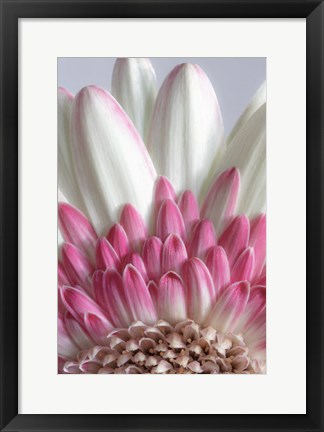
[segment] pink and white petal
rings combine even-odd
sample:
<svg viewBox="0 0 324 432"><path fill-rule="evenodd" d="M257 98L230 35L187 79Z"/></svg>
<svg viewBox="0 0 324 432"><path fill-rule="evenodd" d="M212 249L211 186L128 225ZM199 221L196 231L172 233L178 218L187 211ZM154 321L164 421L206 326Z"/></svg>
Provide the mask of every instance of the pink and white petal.
<svg viewBox="0 0 324 432"><path fill-rule="evenodd" d="M260 360L265 360L266 344L266 308L260 314L257 319L255 319L248 329L244 334L244 339L249 349L249 354L254 358Z"/></svg>
<svg viewBox="0 0 324 432"><path fill-rule="evenodd" d="M228 168L235 167L239 170L241 179L240 192L238 199L237 208L237 214L245 214L250 218L254 217L265 210L266 200L266 102L258 110L254 112L248 120L238 130L231 140L227 142L227 146L226 151L222 160L219 164L217 171L219 173Z"/></svg>
<svg viewBox="0 0 324 432"><path fill-rule="evenodd" d="M126 204L123 208L120 218L120 224L124 229L126 233L130 243L133 249L140 249L143 243L147 238L148 234L147 232L147 228L142 217L136 209L130 204Z"/></svg>
<svg viewBox="0 0 324 432"><path fill-rule="evenodd" d="M157 309L158 301L158 288L157 283L152 280L148 283L147 287L151 296L153 302L156 309Z"/></svg>
<svg viewBox="0 0 324 432"><path fill-rule="evenodd" d="M173 200L167 199L162 202L157 218L156 232L158 237L163 241L171 234L176 234L185 239L185 227L183 219L180 211L176 203Z"/></svg>
<svg viewBox="0 0 324 432"><path fill-rule="evenodd" d="M104 319L104 318L92 313L86 313L84 316L84 324L86 329L92 338L97 344L102 345L107 345L108 341L107 337L113 328L109 321Z"/></svg>
<svg viewBox="0 0 324 432"><path fill-rule="evenodd" d="M123 275L123 280L124 288L128 304L132 315L133 321L141 321L146 324L150 325L155 323L157 320L157 316L155 308L151 297L144 280L138 270L130 264L126 266Z"/></svg>
<svg viewBox="0 0 324 432"><path fill-rule="evenodd" d="M65 359L74 359L76 355L79 350L78 348L70 337L65 327L63 320L60 318L58 318L58 355Z"/></svg>
<svg viewBox="0 0 324 432"><path fill-rule="evenodd" d="M58 287L58 316L60 317L64 316L64 315L66 311L65 307L62 301L60 289L60 287Z"/></svg>
<svg viewBox="0 0 324 432"><path fill-rule="evenodd" d="M172 270L179 273L183 264L188 258L187 251L184 243L178 235L174 234L170 234L165 241L163 246L162 257L162 271L167 272Z"/></svg>
<svg viewBox="0 0 324 432"><path fill-rule="evenodd" d="M229 168L216 177L209 190L204 201L201 212L201 217L210 219L214 224L217 234L220 235L228 224L232 219L234 215L236 207L240 184L240 178L239 171L235 168Z"/></svg>
<svg viewBox="0 0 324 432"><path fill-rule="evenodd" d="M110 317L113 323L117 327L127 327L133 322L133 317L129 306L125 289L122 278L120 274L113 270L107 270L105 273L102 288L100 295L101 301L108 313L108 317ZM99 298L99 292L98 295Z"/></svg>
<svg viewBox="0 0 324 432"><path fill-rule="evenodd" d="M163 201L167 199L176 200L176 194L174 189L170 181L165 176L161 176L157 179L154 192L154 204L155 214L157 215L161 205Z"/></svg>
<svg viewBox="0 0 324 432"><path fill-rule="evenodd" d="M158 281L160 277L161 273L162 255L162 251L163 245L161 240L157 237L154 236L147 239L143 246L142 256L145 264L149 279L156 281Z"/></svg>
<svg viewBox="0 0 324 432"><path fill-rule="evenodd" d="M182 279L174 272L171 271L167 273L160 279L158 291L158 313L160 320L161 318L174 325L185 320L187 318L185 294Z"/></svg>
<svg viewBox="0 0 324 432"><path fill-rule="evenodd" d="M255 321L258 320L261 315L263 316L264 312L266 308L266 290L265 286L258 286L251 288L249 299L245 310L239 322L237 327L237 331L244 333L248 331L253 326ZM253 327L252 330L253 333Z"/></svg>
<svg viewBox="0 0 324 432"><path fill-rule="evenodd" d="M196 223L192 231L191 238L188 245L188 252L190 257L195 257L204 258L209 249L213 247L217 244L216 235L214 227L210 220L205 219Z"/></svg>
<svg viewBox="0 0 324 432"><path fill-rule="evenodd" d="M157 85L155 72L149 59L145 58L120 58L116 60L113 72L111 88L112 94L120 104L133 122L136 128L143 138L144 142L146 142L149 127L151 120L155 100L157 91Z"/></svg>
<svg viewBox="0 0 324 432"><path fill-rule="evenodd" d="M250 234L249 245L254 248L255 256L255 261L254 270L252 276L252 280L255 280L260 274L265 263L266 257L266 214L262 214L254 218L250 223Z"/></svg>
<svg viewBox="0 0 324 432"><path fill-rule="evenodd" d="M174 186L177 192L190 188L198 196L205 178L205 174L209 169L214 158L219 158L224 145L223 130L223 124L217 99L213 88L208 78L199 66L191 64L182 64L175 67L167 77L162 85L156 100L148 141L148 146L158 172L168 177Z"/></svg>
<svg viewBox="0 0 324 432"><path fill-rule="evenodd" d="M73 317L68 311L64 317L64 322L66 329L74 343L78 346L79 350L84 350L89 348L93 346L94 342L84 328Z"/></svg>
<svg viewBox="0 0 324 432"><path fill-rule="evenodd" d="M60 261L58 261L58 284L59 286L72 284L69 278L62 262Z"/></svg>
<svg viewBox="0 0 324 432"><path fill-rule="evenodd" d="M62 300L66 308L77 321L83 325L83 318L85 313L92 313L96 314L104 319L106 319L105 313L95 301L90 298L87 294L83 292L78 288L74 288L67 286L63 286L61 289Z"/></svg>
<svg viewBox="0 0 324 432"><path fill-rule="evenodd" d="M230 266L232 267L238 257L248 245L248 243L250 232L250 224L249 220L245 215L241 215L236 217L225 230L219 239L219 245L223 247L227 255L229 262Z"/></svg>
<svg viewBox="0 0 324 432"><path fill-rule="evenodd" d="M120 260L117 254L112 246L105 237L101 237L97 242L96 249L96 260L97 268L102 270L111 269L120 269Z"/></svg>
<svg viewBox="0 0 324 432"><path fill-rule="evenodd" d="M152 197L156 174L154 167L143 141L130 120L118 103L109 93L102 89L94 86L89 86L82 89L75 98L72 110L72 120L71 124L73 160L79 187L82 192L83 199L94 227L99 235L105 234L108 226L116 222L118 218L120 209L124 204L129 203L136 207L145 220L149 218L151 209Z"/></svg>
<svg viewBox="0 0 324 432"><path fill-rule="evenodd" d="M231 283L246 280L250 281L253 273L255 259L253 247L249 247L243 251L236 261L231 271Z"/></svg>
<svg viewBox="0 0 324 432"><path fill-rule="evenodd" d="M179 196L178 206L181 212L186 228L187 236L191 230L195 223L199 220L200 216L198 203L196 198L194 194L191 190L186 190Z"/></svg>
<svg viewBox="0 0 324 432"><path fill-rule="evenodd" d="M220 246L215 246L208 251L206 258L206 265L209 271L213 281L214 285L216 300L218 299L230 282L230 268L226 253L224 249Z"/></svg>
<svg viewBox="0 0 324 432"><path fill-rule="evenodd" d="M197 323L202 324L206 318L212 307L215 300L215 292L211 276L205 264L198 258L192 258L184 263L182 271L189 318L195 320Z"/></svg>
<svg viewBox="0 0 324 432"><path fill-rule="evenodd" d="M254 285L261 285L266 286L266 265L264 265L264 266L259 277L254 281Z"/></svg>
<svg viewBox="0 0 324 432"><path fill-rule="evenodd" d="M214 306L206 321L206 325L212 326L214 328L219 332L223 333L230 332L234 332L237 325L241 317L244 312L249 298L250 286L248 282L245 281L241 282L237 282L226 288Z"/></svg>
<svg viewBox="0 0 324 432"><path fill-rule="evenodd" d="M81 372L85 373L86 374L97 374L99 370L100 369L102 368L102 364L99 362L97 362L92 360L89 360L82 362L79 367Z"/></svg>
<svg viewBox="0 0 324 432"><path fill-rule="evenodd" d="M62 247L62 256L64 267L68 276L71 281L73 285L81 285L86 291L91 292L91 278L94 271L94 268L88 259L77 247L70 243L65 243Z"/></svg>
<svg viewBox="0 0 324 432"><path fill-rule="evenodd" d="M70 131L71 123L71 115L74 96L69 91L61 87L58 90L58 118L57 116L58 126L57 130L58 134L58 187L67 200L82 211L85 211L85 208L76 178L73 163L71 141L71 129Z"/></svg>
<svg viewBox="0 0 324 432"><path fill-rule="evenodd" d="M73 244L79 248L84 253L92 259L94 256L94 252L97 239L97 235L94 229L86 217L76 208L66 203L58 203L58 221L59 227L65 241Z"/></svg>
<svg viewBox="0 0 324 432"><path fill-rule="evenodd" d="M126 256L124 260L123 269L125 268L127 264L131 264L139 271L143 278L146 284L149 280L147 272L146 267L143 260L139 254L135 252L133 252Z"/></svg>
<svg viewBox="0 0 324 432"><path fill-rule="evenodd" d="M79 363L75 361L66 361L63 368L63 372L69 374L81 374L81 369L80 371Z"/></svg>
<svg viewBox="0 0 324 432"><path fill-rule="evenodd" d="M113 323L115 323L112 314L111 316L109 305L110 305L109 290L106 289L104 285L105 272L101 270L97 270L93 275L92 279L93 287L93 295L96 302L107 314L108 319ZM122 276L119 275L120 281ZM113 269L112 272L116 272Z"/></svg>
<svg viewBox="0 0 324 432"><path fill-rule="evenodd" d="M129 241L126 233L123 227L118 223L112 226L108 233L107 238L107 239L114 249L118 255L120 259L122 259L128 254L130 250Z"/></svg>

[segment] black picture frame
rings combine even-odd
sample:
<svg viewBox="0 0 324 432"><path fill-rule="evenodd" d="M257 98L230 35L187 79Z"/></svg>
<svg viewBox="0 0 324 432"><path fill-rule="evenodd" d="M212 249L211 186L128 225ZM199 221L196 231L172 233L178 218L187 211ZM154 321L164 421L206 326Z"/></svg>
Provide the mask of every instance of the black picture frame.
<svg viewBox="0 0 324 432"><path fill-rule="evenodd" d="M0 300L1 334L1 392L0 397L1 431L159 431L184 431L188 430L215 431L324 431L324 296L323 277L324 259L323 255L324 157L323 137L324 133L324 66L324 6L322 1L316 0L172 0L118 0L37 0L0 0L1 24L1 80L0 84L1 106L1 148L0 253L1 296ZM105 18L117 18L213 18L306 18L307 40L307 258L307 413L303 415L114 415L28 415L18 413L18 274L19 262L18 197L19 193L18 150L18 19L23 18ZM288 356L291 347L287 347Z"/></svg>

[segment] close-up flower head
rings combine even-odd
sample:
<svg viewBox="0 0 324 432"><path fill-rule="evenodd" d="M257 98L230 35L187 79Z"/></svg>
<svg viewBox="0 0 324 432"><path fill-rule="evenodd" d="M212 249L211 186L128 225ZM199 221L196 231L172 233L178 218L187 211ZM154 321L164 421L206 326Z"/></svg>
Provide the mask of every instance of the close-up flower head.
<svg viewBox="0 0 324 432"><path fill-rule="evenodd" d="M178 64L167 76L159 89L151 61L143 58L121 58L116 60L112 76L111 92L93 85L82 88L75 96L62 86L58 90L58 222L59 227L58 296L58 372L64 374L261 374L266 372L266 84L261 86L236 123L226 139L220 107L212 83L198 64Z"/></svg>

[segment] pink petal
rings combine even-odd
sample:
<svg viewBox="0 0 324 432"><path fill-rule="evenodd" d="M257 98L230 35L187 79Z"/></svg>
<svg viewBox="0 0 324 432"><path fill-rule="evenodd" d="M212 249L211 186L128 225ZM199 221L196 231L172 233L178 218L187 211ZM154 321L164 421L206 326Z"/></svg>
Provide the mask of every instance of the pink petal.
<svg viewBox="0 0 324 432"><path fill-rule="evenodd" d="M158 311L159 317L174 325L186 319L187 315L186 310L186 306L185 295L182 281L180 277L174 272L170 271L164 275L161 279L159 283L158 294Z"/></svg>
<svg viewBox="0 0 324 432"><path fill-rule="evenodd" d="M151 296L151 297L156 309L157 309L158 299L158 287L156 283L152 280L148 283L147 287Z"/></svg>
<svg viewBox="0 0 324 432"><path fill-rule="evenodd" d="M139 249L144 241L146 240L147 236L147 229L145 225L144 221L142 217L136 209L130 204L126 204L123 208L120 218L120 223L124 229L128 237L129 241L131 245L134 249Z"/></svg>
<svg viewBox="0 0 324 432"><path fill-rule="evenodd" d="M83 318L85 313L92 313L96 314L104 319L106 319L104 312L97 303L94 302L87 294L83 293L80 289L67 286L63 286L61 290L61 294L62 298L64 304L67 309L76 320L83 325Z"/></svg>
<svg viewBox="0 0 324 432"><path fill-rule="evenodd" d="M87 361L82 362L82 364L80 364L80 370L85 373L88 374L97 374L100 368L101 370L102 366L100 362L92 361L87 360Z"/></svg>
<svg viewBox="0 0 324 432"><path fill-rule="evenodd" d="M223 230L233 218L236 206L240 184L240 178L239 171L235 168L229 168L219 175L210 188L204 201L201 212L202 217L211 219L215 226L218 235L222 233Z"/></svg>
<svg viewBox="0 0 324 432"><path fill-rule="evenodd" d="M87 257L75 246L70 243L65 243L62 247L62 253L63 263L68 276L71 281L73 285L80 285L85 288L89 292L91 292L91 277L94 270L93 266L89 261Z"/></svg>
<svg viewBox="0 0 324 432"><path fill-rule="evenodd" d="M58 355L65 359L71 359L75 358L76 355L79 350L77 346L74 343L70 336L66 330L64 323L62 319L58 318Z"/></svg>
<svg viewBox="0 0 324 432"><path fill-rule="evenodd" d="M63 262L58 261L58 284L59 286L72 284L66 272L63 264L61 263Z"/></svg>
<svg viewBox="0 0 324 432"><path fill-rule="evenodd" d="M163 246L162 257L162 272L168 272L169 270L173 270L179 272L184 262L188 257L186 248L182 240L178 235L174 234L170 234L165 241Z"/></svg>
<svg viewBox="0 0 324 432"><path fill-rule="evenodd" d="M215 246L208 251L206 258L206 265L211 275L214 284L216 299L220 298L219 297L230 282L230 269L226 253L221 246Z"/></svg>
<svg viewBox="0 0 324 432"><path fill-rule="evenodd" d="M163 246L162 241L157 237L151 237L146 240L143 246L143 250L142 255L146 268L149 279L156 281L158 281L161 275L162 250Z"/></svg>
<svg viewBox="0 0 324 432"><path fill-rule="evenodd" d="M198 222L194 227L192 232L190 241L188 246L189 256L194 257L204 258L206 254L211 247L215 246L217 242L214 227L211 221L206 219Z"/></svg>
<svg viewBox="0 0 324 432"><path fill-rule="evenodd" d="M227 288L225 290L218 300L207 318L206 324L211 326L219 332L225 333L228 332L234 332L237 324L245 310L248 301L250 289L249 283L245 281L241 282L237 282L231 285Z"/></svg>
<svg viewBox="0 0 324 432"><path fill-rule="evenodd" d="M253 357L257 359L265 359L266 341L266 308L264 308L257 318L250 324L249 328L245 331L244 335L244 339L248 346L249 350L249 354Z"/></svg>
<svg viewBox="0 0 324 432"><path fill-rule="evenodd" d="M107 238L109 242L112 246L116 252L120 259L123 259L125 255L129 253L130 248L129 245L129 241L126 233L124 229L121 225L117 223L117 224L113 225L109 231Z"/></svg>
<svg viewBox="0 0 324 432"><path fill-rule="evenodd" d="M192 258L184 263L182 271L184 283L186 297L188 308L188 317L199 323L203 323L212 306L215 299L215 293L212 279L206 265L198 258Z"/></svg>
<svg viewBox="0 0 324 432"><path fill-rule="evenodd" d="M61 296L60 287L58 287L58 316L63 316L66 311L65 307L62 301Z"/></svg>
<svg viewBox="0 0 324 432"><path fill-rule="evenodd" d="M123 279L124 287L127 299L132 315L134 321L139 320L146 324L152 324L156 323L157 319L156 311L152 300L143 278L136 268L130 264L126 266L123 275Z"/></svg>
<svg viewBox="0 0 324 432"><path fill-rule="evenodd" d="M251 221L250 234L249 245L254 248L255 258L254 271L253 269L252 279L256 279L260 274L265 263L266 257L266 214L261 214L255 218Z"/></svg>
<svg viewBox="0 0 324 432"><path fill-rule="evenodd" d="M196 197L192 191L186 190L181 194L178 202L178 206L182 214L185 225L186 226L187 234L190 233L193 226L200 218L199 213L199 208Z"/></svg>
<svg viewBox="0 0 324 432"><path fill-rule="evenodd" d="M251 289L248 303L244 312L237 327L239 331L244 333L248 331L254 324L254 322L258 322L259 318L264 313L266 306L266 288L263 286L258 286Z"/></svg>
<svg viewBox="0 0 324 432"><path fill-rule="evenodd" d="M65 326L71 338L81 351L82 350L87 349L94 345L94 342L86 331L73 317L68 311L64 316L64 320Z"/></svg>
<svg viewBox="0 0 324 432"><path fill-rule="evenodd" d="M174 201L176 200L176 194L174 189L172 185L168 179L164 176L160 176L157 180L156 182L154 194L154 202L155 214L157 215L159 210L162 203L165 199L170 199Z"/></svg>
<svg viewBox="0 0 324 432"><path fill-rule="evenodd" d="M127 264L131 264L139 271L143 278L146 284L149 280L146 269L146 267L143 260L139 254L135 252L133 252L131 253L125 257L123 265L123 269L125 268Z"/></svg>
<svg viewBox="0 0 324 432"><path fill-rule="evenodd" d="M84 317L84 321L85 327L94 341L100 345L106 345L108 341L107 337L109 333L113 328L109 321L95 314L91 313L86 313Z"/></svg>
<svg viewBox="0 0 324 432"><path fill-rule="evenodd" d="M104 286L104 279L105 275L104 271L100 270L97 270L93 275L92 279L93 287L93 292L94 298L98 305L102 308L107 312L107 316L110 321L115 324L115 322L109 308L110 302L109 296L109 292ZM115 272L115 269L110 271ZM120 279L121 281L121 277L118 273Z"/></svg>
<svg viewBox="0 0 324 432"><path fill-rule="evenodd" d="M261 273L257 279L254 283L254 285L261 285L266 286L266 266L265 264L261 272Z"/></svg>
<svg viewBox="0 0 324 432"><path fill-rule="evenodd" d="M250 280L253 273L255 259L254 255L254 251L252 247L249 247L243 251L236 261L232 269L231 274L231 284L237 281Z"/></svg>
<svg viewBox="0 0 324 432"><path fill-rule="evenodd" d="M100 299L100 303L103 304L108 313L108 315L116 327L128 327L132 323L133 319L128 303L122 278L120 274L113 270L107 270L105 273L101 290L96 292L96 299Z"/></svg>
<svg viewBox="0 0 324 432"><path fill-rule="evenodd" d="M105 237L101 237L97 242L96 251L96 259L97 267L102 270L111 269L119 269L120 263L119 257L112 246Z"/></svg>
<svg viewBox="0 0 324 432"><path fill-rule="evenodd" d="M221 236L219 240L219 244L223 247L226 252L231 268L238 257L248 245L248 242L250 230L250 226L249 219L245 215L241 215L236 217L230 224L226 229Z"/></svg>
<svg viewBox="0 0 324 432"><path fill-rule="evenodd" d="M156 229L157 235L163 242L169 234L176 234L183 238L185 237L185 227L183 219L180 211L177 205L173 200L168 199L162 202L158 215L157 220L157 225Z"/></svg>
<svg viewBox="0 0 324 432"><path fill-rule="evenodd" d="M59 203L58 208L58 222L61 233L65 241L73 244L79 248L82 252L90 257L94 258L94 252L97 239L97 235L94 229L86 217L77 209L66 203Z"/></svg>

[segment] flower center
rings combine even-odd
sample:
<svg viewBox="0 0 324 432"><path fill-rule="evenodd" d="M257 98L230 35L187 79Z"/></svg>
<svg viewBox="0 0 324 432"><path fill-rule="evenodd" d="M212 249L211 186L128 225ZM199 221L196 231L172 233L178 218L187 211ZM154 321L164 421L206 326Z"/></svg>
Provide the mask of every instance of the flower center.
<svg viewBox="0 0 324 432"><path fill-rule="evenodd" d="M79 352L75 361L67 361L64 366L64 372L69 373L130 374L139 374L143 373L156 374L245 374L264 373L264 365L257 360L250 357L247 347L242 336L231 333L220 333L211 327L202 327L190 319L173 326L167 322L160 320L153 326L147 326L139 321L133 323L128 328L115 330L107 336L107 346L97 346Z"/></svg>

